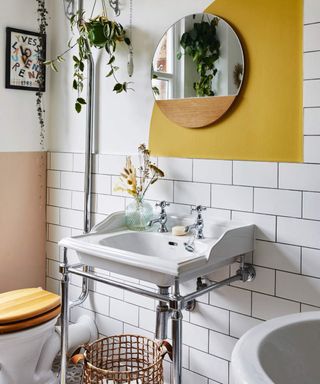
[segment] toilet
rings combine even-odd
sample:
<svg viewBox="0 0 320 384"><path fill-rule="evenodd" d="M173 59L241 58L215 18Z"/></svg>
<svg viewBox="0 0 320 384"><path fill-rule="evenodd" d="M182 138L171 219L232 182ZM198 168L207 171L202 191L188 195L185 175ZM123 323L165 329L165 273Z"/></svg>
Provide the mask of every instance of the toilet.
<svg viewBox="0 0 320 384"><path fill-rule="evenodd" d="M55 345L48 346L53 342L52 338L55 333L55 324L61 308L59 296L46 291L41 288L28 288L4 293L0 295L0 384L57 384L57 377L51 370L52 361L55 355L59 351L59 346ZM59 339L57 335L53 344L57 344ZM49 353L49 349L54 349L54 353Z"/></svg>

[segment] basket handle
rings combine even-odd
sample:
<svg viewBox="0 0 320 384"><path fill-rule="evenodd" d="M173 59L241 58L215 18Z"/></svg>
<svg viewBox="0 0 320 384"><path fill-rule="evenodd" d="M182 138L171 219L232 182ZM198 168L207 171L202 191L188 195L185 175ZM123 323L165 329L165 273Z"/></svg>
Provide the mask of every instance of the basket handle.
<svg viewBox="0 0 320 384"><path fill-rule="evenodd" d="M173 361L173 349L171 344L166 340L162 340L159 345L159 349L161 350L162 358L163 360L167 353L171 361Z"/></svg>

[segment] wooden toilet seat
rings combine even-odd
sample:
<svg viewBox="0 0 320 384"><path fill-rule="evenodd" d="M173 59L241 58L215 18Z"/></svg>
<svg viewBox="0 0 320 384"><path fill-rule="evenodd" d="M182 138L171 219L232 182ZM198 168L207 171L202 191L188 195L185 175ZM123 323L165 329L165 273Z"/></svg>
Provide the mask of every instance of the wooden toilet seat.
<svg viewBox="0 0 320 384"><path fill-rule="evenodd" d="M24 330L44 323L52 319L60 314L61 307L60 302L60 296L54 294L46 291L41 288L31 288L7 292L0 295L0 334L2 334Z"/></svg>

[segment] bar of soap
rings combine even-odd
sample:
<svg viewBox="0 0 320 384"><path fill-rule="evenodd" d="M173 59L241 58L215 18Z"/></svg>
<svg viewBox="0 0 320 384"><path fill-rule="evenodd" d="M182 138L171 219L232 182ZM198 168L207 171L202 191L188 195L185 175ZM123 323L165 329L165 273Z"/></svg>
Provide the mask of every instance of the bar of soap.
<svg viewBox="0 0 320 384"><path fill-rule="evenodd" d="M175 236L182 236L186 235L186 233L185 226L174 226L172 229L172 234Z"/></svg>

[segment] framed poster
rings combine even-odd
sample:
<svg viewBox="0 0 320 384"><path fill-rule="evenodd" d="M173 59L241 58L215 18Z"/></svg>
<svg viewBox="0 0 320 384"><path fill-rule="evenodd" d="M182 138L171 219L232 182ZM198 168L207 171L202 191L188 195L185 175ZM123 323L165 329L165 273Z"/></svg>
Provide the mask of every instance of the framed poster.
<svg viewBox="0 0 320 384"><path fill-rule="evenodd" d="M46 51L46 42L45 35L41 35L38 33L12 28L6 27L6 78L5 84L6 88L45 92L45 65L42 63L45 61ZM39 82L41 83L41 87L39 87Z"/></svg>

